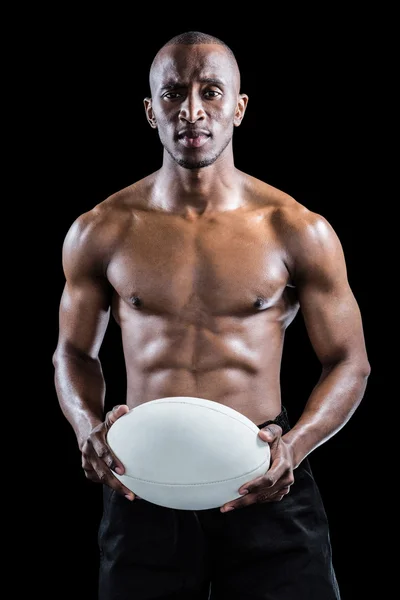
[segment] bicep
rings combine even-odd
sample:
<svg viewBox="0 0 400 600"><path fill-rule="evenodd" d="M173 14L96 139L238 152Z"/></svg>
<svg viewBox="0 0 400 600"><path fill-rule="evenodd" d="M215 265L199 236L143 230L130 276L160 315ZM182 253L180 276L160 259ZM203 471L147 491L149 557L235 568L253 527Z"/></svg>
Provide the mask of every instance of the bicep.
<svg viewBox="0 0 400 600"><path fill-rule="evenodd" d="M309 232L307 243L300 254L300 263L297 270L298 274L297 290L301 311L311 343L321 363L328 365L340 361L353 359L365 355L365 345L361 315L358 304L348 281L345 259L341 244L332 228L326 222L320 223Z"/></svg>
<svg viewBox="0 0 400 600"><path fill-rule="evenodd" d="M59 313L59 346L63 344L66 349L70 348L89 356L93 358L97 357L108 324L110 312L110 292L106 284L87 277L78 282L69 280L66 281L61 299Z"/></svg>
<svg viewBox="0 0 400 600"><path fill-rule="evenodd" d="M331 364L341 360L348 360L360 352L364 352L364 340L361 316L358 304L348 283L340 280L331 281L329 285L322 285L320 281L314 281L310 281L301 285L298 291L299 295L300 307L310 341L321 363L326 364ZM329 275L325 279L330 280Z"/></svg>
<svg viewBox="0 0 400 600"><path fill-rule="evenodd" d="M103 239L92 225L91 221L81 217L72 226L66 237L63 248L63 268L65 276L65 284L61 299L59 311L59 334L58 349L74 351L93 358L97 358L109 320L112 289L105 275L104 262L104 246Z"/></svg>

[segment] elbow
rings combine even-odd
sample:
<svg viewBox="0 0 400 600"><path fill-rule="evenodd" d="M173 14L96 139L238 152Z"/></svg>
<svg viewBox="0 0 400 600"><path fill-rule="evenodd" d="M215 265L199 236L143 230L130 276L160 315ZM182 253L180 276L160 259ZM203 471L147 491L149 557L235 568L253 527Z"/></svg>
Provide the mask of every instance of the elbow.
<svg viewBox="0 0 400 600"><path fill-rule="evenodd" d="M97 354L91 355L88 351L81 349L69 342L59 343L57 346L52 356L52 363L55 369L59 368L59 367L68 362L90 363L95 362L99 359Z"/></svg>
<svg viewBox="0 0 400 600"><path fill-rule="evenodd" d="M361 358L357 358L353 361L350 361L350 365L353 372L357 379L366 384L370 375L371 371L371 365L366 356ZM349 361L345 361L347 365L349 365Z"/></svg>
<svg viewBox="0 0 400 600"><path fill-rule="evenodd" d="M347 355L335 360L326 361L322 362L323 372L327 374L333 370L339 368L344 368L352 372L358 379L367 381L371 372L371 365L367 356L351 356Z"/></svg>
<svg viewBox="0 0 400 600"><path fill-rule="evenodd" d="M361 352L357 353L354 359L354 363L361 379L368 380L371 372L371 366L365 347Z"/></svg>
<svg viewBox="0 0 400 600"><path fill-rule="evenodd" d="M361 390L365 390L368 384L368 380L371 372L371 365L367 359L363 359L357 363L355 371L356 375L356 381L358 381L358 385Z"/></svg>
<svg viewBox="0 0 400 600"><path fill-rule="evenodd" d="M361 365L360 366L360 372L362 377L367 381L371 373L371 365L368 359L365 359Z"/></svg>
<svg viewBox="0 0 400 600"><path fill-rule="evenodd" d="M52 364L54 368L57 368L58 362L58 354L59 354L57 349L56 349L53 354L52 357Z"/></svg>
<svg viewBox="0 0 400 600"><path fill-rule="evenodd" d="M60 366L63 361L66 354L66 349L64 345L59 343L53 353L52 358L52 364L55 369L56 369Z"/></svg>
<svg viewBox="0 0 400 600"><path fill-rule="evenodd" d="M364 363L361 367L361 370L366 380L370 376L371 372L371 364L367 358Z"/></svg>

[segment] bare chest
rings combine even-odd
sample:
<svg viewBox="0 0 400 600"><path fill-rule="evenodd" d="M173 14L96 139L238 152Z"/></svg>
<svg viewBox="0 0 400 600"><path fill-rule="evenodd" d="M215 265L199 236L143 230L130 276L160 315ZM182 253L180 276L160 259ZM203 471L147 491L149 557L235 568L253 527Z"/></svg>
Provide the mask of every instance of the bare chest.
<svg viewBox="0 0 400 600"><path fill-rule="evenodd" d="M245 218L221 216L189 221L175 215L161 216L148 215L137 219L116 249L108 267L108 277L120 300L124 305L156 312L176 314L185 311L204 311L217 315L240 313L270 308L278 303L289 281L289 274L285 265L283 248L278 238L263 216L251 215Z"/></svg>

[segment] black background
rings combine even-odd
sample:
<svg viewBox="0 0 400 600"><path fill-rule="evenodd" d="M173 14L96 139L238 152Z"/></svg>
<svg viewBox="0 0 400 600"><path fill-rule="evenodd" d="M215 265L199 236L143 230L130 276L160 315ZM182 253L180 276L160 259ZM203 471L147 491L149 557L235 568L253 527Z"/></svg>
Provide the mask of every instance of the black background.
<svg viewBox="0 0 400 600"><path fill-rule="evenodd" d="M57 580L61 596L96 600L97 570L97 528L101 513L100 487L85 481L72 429L63 417L54 391L51 358L57 342L59 301L64 282L61 264L62 241L74 218L111 194L159 168L163 154L157 135L146 122L142 98L148 94L148 69L155 53L172 35L194 29L217 35L233 48L242 71L242 89L250 98L243 124L234 133L235 166L289 193L308 208L325 216L336 230L344 247L350 283L361 308L372 372L363 402L345 428L310 457L329 517L335 565L344 600L357 599L381 590L388 577L381 566L384 510L380 504L384 495L376 469L377 417L386 413L381 326L376 316L377 290L383 240L379 219L380 186L378 130L384 114L376 108L384 75L381 68L382 43L360 24L360 17L347 15L313 15L313 22L304 14L302 23L269 17L263 22L256 13L247 21L238 16L235 26L206 17L201 6L197 18L170 14L168 19L150 7L143 18L114 13L108 22L108 14L55 14L50 26L40 26L33 35L30 78L37 95L30 107L36 148L42 148L36 156L36 241L42 267L35 274L37 289L41 288L42 317L39 336L46 349L41 354L41 393L36 406L44 411L39 418L42 463L39 492L41 516L35 521L35 539L44 543L34 577L40 590L53 589L48 573ZM320 373L299 314L288 330L282 368L283 401L293 421L297 417ZM125 376L118 330L111 321L101 353L107 385L107 407L124 401Z"/></svg>

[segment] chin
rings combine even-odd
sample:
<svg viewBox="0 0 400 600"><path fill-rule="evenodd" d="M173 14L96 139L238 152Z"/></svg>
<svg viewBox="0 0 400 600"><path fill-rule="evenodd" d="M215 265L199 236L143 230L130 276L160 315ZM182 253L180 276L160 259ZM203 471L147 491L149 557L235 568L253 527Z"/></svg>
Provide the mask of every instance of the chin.
<svg viewBox="0 0 400 600"><path fill-rule="evenodd" d="M181 166L186 169L193 170L203 168L211 165L218 159L218 155L209 156L209 155L202 158L193 156L189 157L182 156L182 154L177 155L169 152L170 155L175 162Z"/></svg>
<svg viewBox="0 0 400 600"><path fill-rule="evenodd" d="M189 160L182 158L177 158L175 157L174 159L178 164L184 168L192 170L197 169L203 168L211 165L215 162L216 158L215 157L211 158L207 158L200 160L195 161L193 160Z"/></svg>

